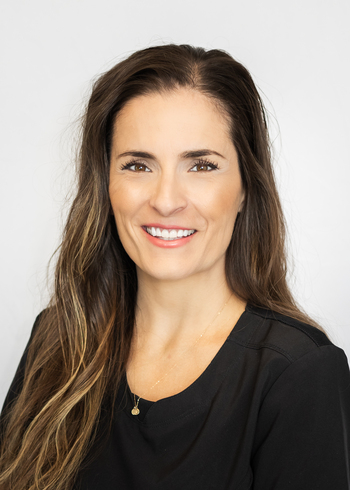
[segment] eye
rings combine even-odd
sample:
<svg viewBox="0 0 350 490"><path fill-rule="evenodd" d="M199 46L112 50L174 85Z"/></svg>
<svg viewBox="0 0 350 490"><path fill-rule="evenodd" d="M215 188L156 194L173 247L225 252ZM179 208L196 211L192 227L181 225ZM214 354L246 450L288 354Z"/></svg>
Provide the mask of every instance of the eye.
<svg viewBox="0 0 350 490"><path fill-rule="evenodd" d="M151 172L151 170L144 164L136 161L132 161L125 164L121 167L121 170L130 170L137 173L146 172Z"/></svg>
<svg viewBox="0 0 350 490"><path fill-rule="evenodd" d="M207 160L198 160L196 164L192 167L190 171L193 172L209 172L215 170L219 168L217 164L214 163Z"/></svg>
<svg viewBox="0 0 350 490"><path fill-rule="evenodd" d="M192 172L209 172L215 170L219 168L219 166L213 162L206 160L201 159L197 161L197 163L189 170ZM129 170L133 172L139 173L144 172L152 172L144 163L135 161L130 161L122 166L120 170Z"/></svg>

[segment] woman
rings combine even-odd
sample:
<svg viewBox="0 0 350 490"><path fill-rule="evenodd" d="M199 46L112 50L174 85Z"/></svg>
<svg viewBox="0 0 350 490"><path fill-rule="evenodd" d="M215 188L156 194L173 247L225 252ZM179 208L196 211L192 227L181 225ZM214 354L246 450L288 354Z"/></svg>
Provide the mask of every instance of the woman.
<svg viewBox="0 0 350 490"><path fill-rule="evenodd" d="M350 377L346 357L296 305L286 282L283 217L272 171L263 105L248 71L223 51L172 45L141 50L115 66L95 83L84 119L77 194L69 214L56 267L55 290L50 306L39 315L3 409L2 426L1 488L22 489L232 489L349 489Z"/></svg>

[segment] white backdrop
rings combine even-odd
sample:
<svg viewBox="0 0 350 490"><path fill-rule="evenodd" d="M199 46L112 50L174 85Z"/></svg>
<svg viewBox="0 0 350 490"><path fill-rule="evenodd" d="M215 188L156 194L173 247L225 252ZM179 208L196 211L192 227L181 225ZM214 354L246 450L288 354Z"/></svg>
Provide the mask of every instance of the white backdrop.
<svg viewBox="0 0 350 490"><path fill-rule="evenodd" d="M291 257L294 265L291 275L292 289L303 308L324 326L334 343L343 347L350 359L350 339L348 305L348 279L350 274L349 193L350 176L349 137L350 88L349 50L350 3L346 0L263 0L169 1L157 0L3 0L0 9L1 76L0 81L0 145L1 185L0 204L2 226L0 264L1 279L0 286L0 404L2 402L28 338L34 319L47 301L45 277L47 263L58 244L61 227L65 215L64 200L72 175L72 144L74 140L74 122L89 93L91 79L137 49L170 42L225 49L249 69L262 92L265 103L271 113L271 128L276 147L276 173L289 229Z"/></svg>

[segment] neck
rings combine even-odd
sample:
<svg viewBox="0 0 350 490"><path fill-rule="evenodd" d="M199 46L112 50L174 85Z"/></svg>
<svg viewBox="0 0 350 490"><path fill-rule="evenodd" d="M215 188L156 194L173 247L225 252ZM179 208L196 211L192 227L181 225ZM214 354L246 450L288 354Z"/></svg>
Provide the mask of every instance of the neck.
<svg viewBox="0 0 350 490"><path fill-rule="evenodd" d="M235 318L243 312L246 303L233 294L227 284L224 274L219 274L215 271L202 273L177 280L158 280L138 270L138 292L136 316L137 334L146 337L151 336L166 343L185 338L192 339L203 332L207 325L216 320L216 316L226 302L228 302L220 316L220 320Z"/></svg>

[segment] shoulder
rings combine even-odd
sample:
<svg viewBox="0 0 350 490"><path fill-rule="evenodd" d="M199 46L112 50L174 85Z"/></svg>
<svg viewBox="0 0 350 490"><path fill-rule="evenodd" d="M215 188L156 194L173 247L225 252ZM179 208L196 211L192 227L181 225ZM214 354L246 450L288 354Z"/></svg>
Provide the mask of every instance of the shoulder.
<svg viewBox="0 0 350 490"><path fill-rule="evenodd" d="M285 372L293 373L300 378L304 376L310 377L312 372L317 373L328 371L333 372L336 377L343 377L344 385L349 385L349 368L347 358L343 350L332 343L325 333L313 326L295 319L267 309L247 305L246 310L232 332L230 339L244 351L244 358L249 357L249 365L261 373L264 372L271 382Z"/></svg>
<svg viewBox="0 0 350 490"><path fill-rule="evenodd" d="M40 321L43 316L49 309L45 309L38 314L35 320L31 330L30 336L17 368L15 375L11 384L3 405L2 411L2 415L10 406L22 390L25 372L26 367L27 363L28 351L34 337L38 330L40 323Z"/></svg>
<svg viewBox="0 0 350 490"><path fill-rule="evenodd" d="M347 357L342 349L334 345L325 333L315 327L276 312L261 308L247 306L246 310L230 336L231 344L231 354L234 353L236 372L240 369L241 375L246 383L250 383L254 393L258 395L260 400L264 400L270 414L275 410L285 410L290 405L295 408L294 400L298 400L298 404L314 406L315 402L329 404L331 400L337 399L347 412L350 408L350 375Z"/></svg>
<svg viewBox="0 0 350 490"><path fill-rule="evenodd" d="M252 330L252 335L249 340L250 346L254 345L259 348L267 348L274 349L287 357L292 361L311 351L317 350L324 346L335 346L325 333L313 326L277 312L248 305L246 309L247 321L256 326Z"/></svg>

